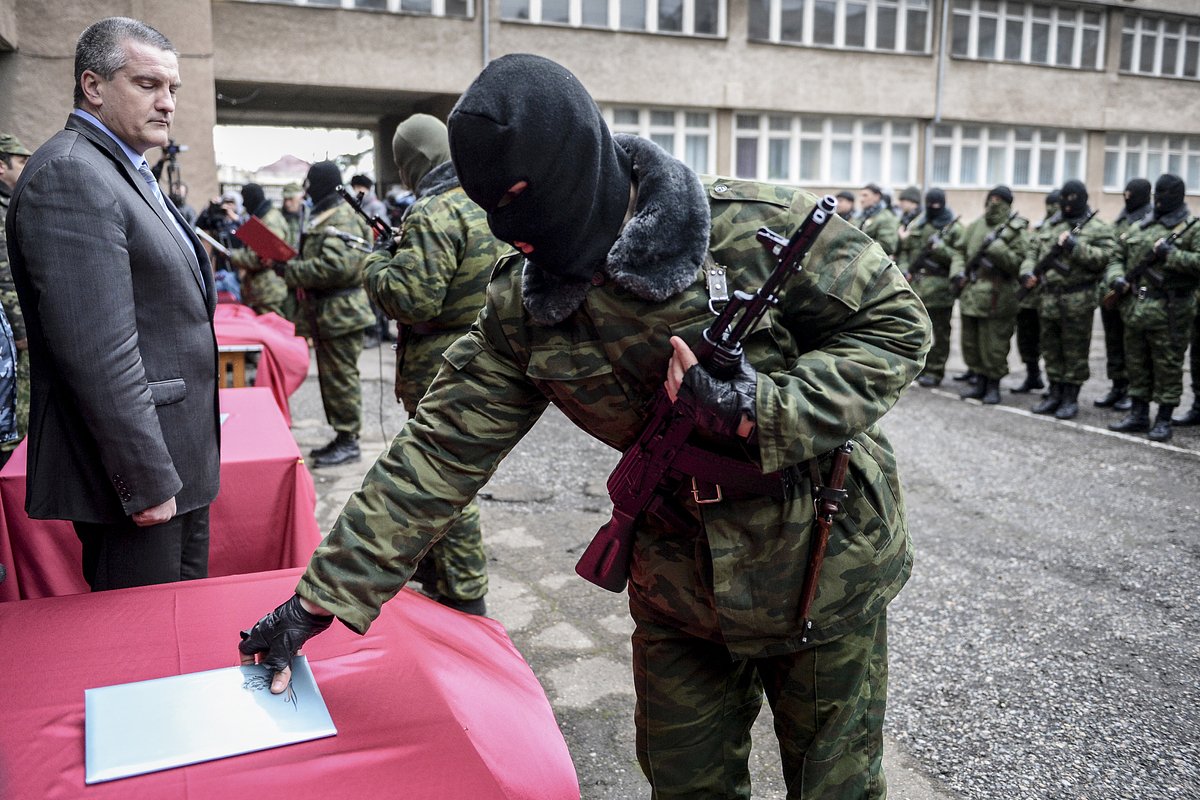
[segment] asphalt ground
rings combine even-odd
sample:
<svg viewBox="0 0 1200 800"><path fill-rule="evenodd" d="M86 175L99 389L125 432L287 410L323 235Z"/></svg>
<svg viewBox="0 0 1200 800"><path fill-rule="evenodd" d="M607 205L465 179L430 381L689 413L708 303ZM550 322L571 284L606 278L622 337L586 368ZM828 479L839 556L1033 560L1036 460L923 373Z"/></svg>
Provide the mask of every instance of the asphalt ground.
<svg viewBox="0 0 1200 800"><path fill-rule="evenodd" d="M1014 352L1000 407L960 400L952 380L932 390L912 387L882 423L898 452L916 552L914 576L889 611L891 666L885 761L890 797L911 800L945 798L1200 798L1200 651L1195 640L1200 573L1200 428L1179 429L1168 445L1110 432L1105 426L1119 415L1091 405L1105 390L1102 340L1098 320L1092 348L1092 378L1082 389L1080 417L1065 422L1028 413L1037 397L1007 391L1024 377ZM611 508L602 485L619 454L588 438L552 408L505 461L481 497L490 573L489 615L502 622L547 692L575 763L583 799L649 797L634 754L633 700L626 598L596 588L574 575L574 563ZM392 397L393 353L385 347L364 351L364 460L355 464L315 471L319 521L326 530L379 452L401 427L405 416ZM754 798L785 798L768 708L756 723L751 766ZM321 410L314 370L292 400L293 432L304 453L332 437ZM955 342L948 375L963 367Z"/></svg>

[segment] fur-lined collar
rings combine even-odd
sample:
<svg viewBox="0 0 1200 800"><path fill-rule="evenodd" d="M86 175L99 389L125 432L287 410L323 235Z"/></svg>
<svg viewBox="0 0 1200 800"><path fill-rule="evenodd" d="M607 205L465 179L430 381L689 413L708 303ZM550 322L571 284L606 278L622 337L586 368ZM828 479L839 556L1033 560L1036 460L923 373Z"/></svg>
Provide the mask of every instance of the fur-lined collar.
<svg viewBox="0 0 1200 800"><path fill-rule="evenodd" d="M419 199L443 193L460 185L458 177L451 161L446 161L432 169L419 181L416 194Z"/></svg>
<svg viewBox="0 0 1200 800"><path fill-rule="evenodd" d="M1148 228L1155 224L1160 224L1168 228L1173 228L1184 220L1189 216L1190 212L1186 203L1166 215L1156 216L1152 214L1142 219L1140 224L1143 229Z"/></svg>
<svg viewBox="0 0 1200 800"><path fill-rule="evenodd" d="M693 171L652 142L627 134L617 134L613 140L631 156L633 179L637 187L636 213L623 228L608 254L602 273L635 296L652 301L662 301L676 294L694 282L708 252L711 222L708 202L702 185ZM536 325L550 325L562 322L581 306L592 281L565 281L525 260L522 291L525 307Z"/></svg>

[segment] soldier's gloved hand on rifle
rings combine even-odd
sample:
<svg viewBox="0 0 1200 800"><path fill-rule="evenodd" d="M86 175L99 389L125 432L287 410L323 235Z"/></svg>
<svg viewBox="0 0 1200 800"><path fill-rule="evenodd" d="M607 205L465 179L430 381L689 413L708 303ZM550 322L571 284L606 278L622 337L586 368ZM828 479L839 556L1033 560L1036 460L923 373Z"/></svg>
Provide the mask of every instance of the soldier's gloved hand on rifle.
<svg viewBox="0 0 1200 800"><path fill-rule="evenodd" d="M1077 242L1076 237L1066 230L1060 237L1059 243L1064 252L1071 252L1074 248Z"/></svg>
<svg viewBox="0 0 1200 800"><path fill-rule="evenodd" d="M242 665L262 664L270 668L273 673L270 691L276 694L282 693L287 687L291 676L291 660L307 640L328 628L334 617L324 613L315 613L309 609L321 610L294 594L290 599L265 616L248 631L242 631L239 649Z"/></svg>
<svg viewBox="0 0 1200 800"><path fill-rule="evenodd" d="M959 272L950 277L952 289L956 292L961 292L968 282L967 276L965 272Z"/></svg>
<svg viewBox="0 0 1200 800"><path fill-rule="evenodd" d="M678 337L671 337L674 350L668 369L666 389L673 403L679 397L691 400L686 406L698 428L712 434L730 438L749 438L754 431L756 415L755 407L757 372L742 358L732 380L716 379L700 365L691 349Z"/></svg>
<svg viewBox="0 0 1200 800"><path fill-rule="evenodd" d="M1130 288L1130 285L1124 276L1119 276L1110 283L1110 288L1118 294L1122 295L1128 292Z"/></svg>
<svg viewBox="0 0 1200 800"><path fill-rule="evenodd" d="M1163 259L1167 257L1170 253L1176 249L1176 246L1165 238L1161 238L1154 245L1154 253L1158 258Z"/></svg>

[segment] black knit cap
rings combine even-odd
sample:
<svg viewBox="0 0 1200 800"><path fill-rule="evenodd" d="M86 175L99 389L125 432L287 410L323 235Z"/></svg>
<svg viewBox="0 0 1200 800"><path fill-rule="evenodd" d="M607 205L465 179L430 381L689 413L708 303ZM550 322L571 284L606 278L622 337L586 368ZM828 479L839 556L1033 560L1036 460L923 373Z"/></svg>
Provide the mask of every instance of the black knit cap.
<svg viewBox="0 0 1200 800"><path fill-rule="evenodd" d="M1156 182L1154 189L1154 217L1159 218L1165 216L1182 207L1185 201L1186 188L1183 180L1178 176L1171 174L1162 174Z"/></svg>
<svg viewBox="0 0 1200 800"><path fill-rule="evenodd" d="M306 175L306 187L307 193L314 203L318 203L333 193L336 187L341 184L342 179L341 172L337 165L331 161L324 161L313 164Z"/></svg>
<svg viewBox="0 0 1200 800"><path fill-rule="evenodd" d="M1014 197L1010 188L1004 185L998 185L989 191L985 201L993 197L997 197L1005 203L1010 205L1013 203Z"/></svg>
<svg viewBox="0 0 1200 800"><path fill-rule="evenodd" d="M926 192L925 199L926 209L932 211L939 210L945 207L946 201L946 197L944 191L940 189L931 189Z"/></svg>
<svg viewBox="0 0 1200 800"><path fill-rule="evenodd" d="M501 240L533 245L527 260L549 273L571 281L587 281L604 263L611 247L616 240L629 205L632 163L624 150L616 146L599 109L579 80L564 67L543 57L527 54L510 54L490 62L456 103L448 122L451 157L464 192L487 212L490 229ZM528 181L526 190L501 207L502 197L518 181Z"/></svg>
<svg viewBox="0 0 1200 800"><path fill-rule="evenodd" d="M1123 191L1128 195L1125 199L1125 208L1127 212L1134 212L1151 202L1151 194L1152 188L1150 182L1143 178L1134 178L1129 181Z"/></svg>
<svg viewBox="0 0 1200 800"><path fill-rule="evenodd" d="M1086 187L1081 181L1073 179L1064 183L1061 189L1061 209L1064 219L1076 219L1082 216L1086 211L1087 207L1088 193Z"/></svg>
<svg viewBox="0 0 1200 800"><path fill-rule="evenodd" d="M242 186L241 192L242 196L243 206L247 213L258 216L266 212L259 209L266 201L264 190L258 183L248 183Z"/></svg>

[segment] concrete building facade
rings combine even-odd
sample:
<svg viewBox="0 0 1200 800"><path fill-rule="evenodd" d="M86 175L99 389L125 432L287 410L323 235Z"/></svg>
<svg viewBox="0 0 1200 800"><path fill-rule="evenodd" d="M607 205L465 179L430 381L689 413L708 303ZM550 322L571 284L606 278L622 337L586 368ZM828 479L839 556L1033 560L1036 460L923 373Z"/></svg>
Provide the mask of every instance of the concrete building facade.
<svg viewBox="0 0 1200 800"><path fill-rule="evenodd" d="M70 105L74 41L84 26L106 15L132 15L157 27L178 46L183 80L174 138L190 147L180 161L196 198L217 189L211 130L215 123L358 127L374 131L381 183L395 180L388 144L397 121L418 110L443 117L487 60L509 52L536 52L572 68L595 96L614 130L648 135L700 171L784 182L826 191L877 183L894 191L911 184L946 188L952 206L972 218L989 187L1002 182L1014 188L1019 209L1037 219L1044 194L1071 178L1082 178L1105 217L1117 213L1125 181L1169 171L1182 175L1192 193L1200 193L1200 9L1194 0L197 0L0 0L0 125L35 147L60 128Z"/></svg>

